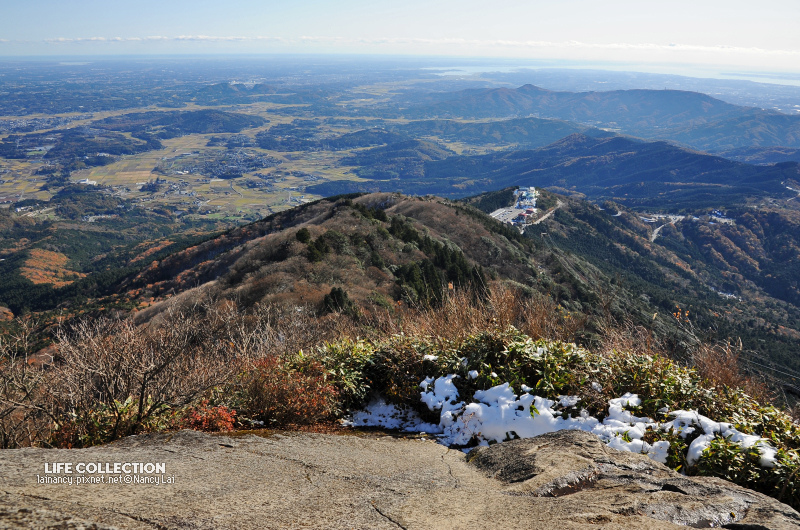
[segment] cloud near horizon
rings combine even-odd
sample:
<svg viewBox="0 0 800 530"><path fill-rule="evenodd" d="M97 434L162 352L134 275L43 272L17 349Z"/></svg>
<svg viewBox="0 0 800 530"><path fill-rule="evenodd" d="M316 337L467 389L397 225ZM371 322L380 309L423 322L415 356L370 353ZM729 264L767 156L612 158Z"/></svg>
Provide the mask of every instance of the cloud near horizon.
<svg viewBox="0 0 800 530"><path fill-rule="evenodd" d="M62 37L46 39L42 42L49 44L109 43L162 42L270 42L286 44L336 43L346 45L378 46L385 45L435 45L491 48L544 49L579 49L657 51L662 52L695 52L729 54L747 54L793 56L800 56L800 50L772 49L723 45L710 46L676 43L665 44L647 43L593 43L578 41L546 41L494 39L490 40L453 38L349 38L325 36L302 36L295 38L289 38L273 36L236 36L186 35L169 36L156 35L141 37ZM0 43L10 43L8 39L0 39Z"/></svg>

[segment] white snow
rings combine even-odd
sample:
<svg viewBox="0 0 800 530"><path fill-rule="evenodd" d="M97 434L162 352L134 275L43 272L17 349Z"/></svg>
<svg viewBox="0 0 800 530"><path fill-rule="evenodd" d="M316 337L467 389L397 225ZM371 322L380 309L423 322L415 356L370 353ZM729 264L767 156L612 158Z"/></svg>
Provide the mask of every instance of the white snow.
<svg viewBox="0 0 800 530"><path fill-rule="evenodd" d="M562 407L573 407L577 405L580 400L580 396L558 396L559 402ZM523 391L527 392L530 390L525 390Z"/></svg>
<svg viewBox="0 0 800 530"><path fill-rule="evenodd" d="M699 430L703 433L691 442L686 455L688 464L694 465L716 436L724 437L744 448L757 447L761 455L761 466L772 467L775 463L776 450L763 438L742 433L727 423L716 422L693 411L669 411L661 409L673 419L660 423L646 417L637 417L628 409L641 406L641 399L635 394L628 393L609 401L608 415L601 421L582 410L578 417L565 417L553 408L555 401L529 394L530 387L522 385L523 394L517 395L508 382L474 393L474 402L468 403L460 400L454 381L459 375L452 374L437 378L428 377L420 383L422 401L429 409L440 413L439 425L424 423L413 411L400 409L382 401L374 401L364 410L355 413L350 424L356 426L375 426L412 432L438 433L441 443L450 446L462 446L476 440L481 446L514 438L526 438L561 430L583 430L595 434L612 448L645 454L657 462L666 463L669 449L669 441L645 442L643 438L648 430L666 432L672 430L684 438ZM575 407L579 401L579 396L558 396L561 407ZM469 374L470 379L477 378L478 372L473 370Z"/></svg>
<svg viewBox="0 0 800 530"><path fill-rule="evenodd" d="M424 355L423 360L428 361L436 361L438 358L438 356L434 355Z"/></svg>
<svg viewBox="0 0 800 530"><path fill-rule="evenodd" d="M704 432L690 444L687 454L687 463L693 465L700 457L702 453L716 436L726 438L745 449L756 446L761 454L760 465L764 467L773 467L775 462L776 449L767 444L767 440L758 436L745 434L737 430L729 423L714 421L693 411L678 410L669 413L670 416L675 416L673 420L662 425L661 429L666 431L672 429L684 438L699 428Z"/></svg>
<svg viewBox="0 0 800 530"><path fill-rule="evenodd" d="M463 406L463 402L457 402L459 392L452 381L459 376L455 374L450 375L437 378L434 382L432 377L427 377L419 386L424 389L421 395L421 401L426 404L431 411L440 410L442 415L447 411L456 409ZM433 388L429 390L431 382L433 384Z"/></svg>
<svg viewBox="0 0 800 530"><path fill-rule="evenodd" d="M477 370L472 370L468 372L468 375L470 379L475 379L478 377L479 373Z"/></svg>

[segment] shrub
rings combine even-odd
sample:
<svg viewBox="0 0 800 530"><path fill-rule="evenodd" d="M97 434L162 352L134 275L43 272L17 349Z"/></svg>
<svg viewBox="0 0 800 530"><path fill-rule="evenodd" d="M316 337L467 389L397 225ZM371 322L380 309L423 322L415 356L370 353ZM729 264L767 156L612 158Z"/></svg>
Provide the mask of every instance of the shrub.
<svg viewBox="0 0 800 530"><path fill-rule="evenodd" d="M0 340L0 449L23 447L40 444L49 438L54 427L53 407L48 389L49 375L44 368L29 364L25 358L16 358L2 355L4 344Z"/></svg>
<svg viewBox="0 0 800 530"><path fill-rule="evenodd" d="M800 461L800 427L786 414L770 406L762 405L739 389L726 386L715 387L695 370L683 367L662 356L635 352L613 351L603 356L563 342L532 339L512 327L478 332L457 341L449 341L434 337L415 339L402 335L370 345L359 343L359 350L372 352L367 361L353 367L363 366L366 380L390 401L413 407L427 421L438 421L420 400L420 382L428 376L460 375L453 380L459 392L459 399L470 402L474 393L507 382L520 394L524 385L533 394L557 401L562 394L579 397L577 408L563 408L563 415L577 415L582 408L600 419L607 413L609 400L631 392L639 395L642 404L631 409L634 414L666 421L665 410L693 410L714 420L730 423L740 432L768 439L777 451L774 467L761 466L761 453L754 447L745 449L724 438L716 437L693 466L687 465L686 455L689 444L703 432L698 429L684 438L672 431L648 430L645 436L649 444L663 439L670 442L667 464L686 473L721 477L772 496L795 507L799 507ZM328 345L328 351L339 351L340 358L354 349L351 343ZM467 374L473 370L479 373L474 379ZM358 375L350 375L352 380L361 381Z"/></svg>
<svg viewBox="0 0 800 530"><path fill-rule="evenodd" d="M251 368L239 375L236 385L238 388L236 400L247 417L271 427L285 426L291 424L312 424L332 418L339 412L338 395L335 385L327 381L327 372L321 363L307 360L301 357L294 362L290 362L278 356L268 356L253 363Z"/></svg>
<svg viewBox="0 0 800 530"><path fill-rule="evenodd" d="M166 315L166 324L143 331L131 321L104 320L79 323L73 333L59 332L59 365L53 376L51 391L57 402L58 415L65 417L77 434L72 443L84 446L108 442L123 436L154 429L169 411L192 403L208 390L226 380L235 368L233 342L207 341L210 328L179 314Z"/></svg>
<svg viewBox="0 0 800 530"><path fill-rule="evenodd" d="M189 406L183 413L177 423L178 427L210 432L227 431L232 431L236 423L236 411L225 406L211 406L208 399L203 399L199 403Z"/></svg>
<svg viewBox="0 0 800 530"><path fill-rule="evenodd" d="M800 456L798 452L779 447L774 467L764 467L760 465L761 454L756 447L743 448L727 439L719 437L714 439L697 464L693 472L699 475L720 477L740 485L769 495L795 508L800 508Z"/></svg>
<svg viewBox="0 0 800 530"><path fill-rule="evenodd" d="M321 317L300 307L257 306L245 315L231 300L196 302L183 313L165 311L147 327L136 327L132 321L102 320L59 332L56 357L46 369L23 355L34 348L22 337L0 336L0 446L43 445L78 447L104 443L129 434L183 427L211 430L233 429L235 421L257 420L273 427L321 422L363 404L373 392L381 392L389 401L414 407L427 421L439 421L420 400L420 382L428 376L459 375L454 381L462 400L470 400L476 391L507 382L519 393L525 384L532 393L554 400L561 395L579 396L577 408L553 407L566 416L582 409L599 418L606 413L609 400L629 392L638 394L642 403L631 412L664 422L663 408L694 410L717 421L730 422L738 431L768 439L777 451L774 467L761 467L757 450L745 449L722 438L714 439L694 466L686 465L686 451L699 430L683 439L677 432L647 430L645 442L670 441L667 464L686 473L724 477L798 507L800 428L787 414L754 398L743 389L750 384L728 369L735 357L727 346L705 355L695 371L655 352L647 334L624 337L600 354L565 342L540 339L540 334L551 332L562 338L573 335L576 324L556 306L539 299L528 302L497 288L479 303L467 290L446 293L439 307L422 309L389 304L393 311L377 311L355 319L340 310ZM328 296L341 309L348 301L341 288ZM351 338L366 332L371 340Z"/></svg>
<svg viewBox="0 0 800 530"><path fill-rule="evenodd" d="M415 407L419 406L420 391L419 384L425 377L423 362L424 356L431 346L429 341L415 339L405 335L397 335L385 341L373 345L373 352L370 363L365 366L365 377L372 382L373 388L377 389L391 401Z"/></svg>
<svg viewBox="0 0 800 530"><path fill-rule="evenodd" d="M339 400L342 410L347 410L363 405L373 387L373 383L367 374L369 366L373 364L374 349L372 345L362 340L352 340L346 339L333 343L325 343L319 350L316 358L328 371L329 381L336 386L339 394Z"/></svg>
<svg viewBox="0 0 800 530"><path fill-rule="evenodd" d="M80 447L106 443L127 435L170 428L175 412L194 403L209 390L227 381L238 371L239 355L259 347L252 335L247 335L242 325L231 320L229 313L208 309L206 314L194 307L195 312L190 318L185 314L168 311L159 316L160 324L152 324L146 328L138 327L131 321L103 319L79 322L70 329L58 329L55 358L42 368L39 360L29 364L26 357L8 352L4 340L0 340L0 440L5 448L33 445Z"/></svg>
<svg viewBox="0 0 800 530"><path fill-rule="evenodd" d="M308 242L308 248L307 257L310 262L318 262L323 260L325 255L330 252L330 247L323 236Z"/></svg>
<svg viewBox="0 0 800 530"><path fill-rule="evenodd" d="M324 312L342 312L352 314L356 312L356 307L342 288L338 287L333 287L330 292L323 297L323 308Z"/></svg>
<svg viewBox="0 0 800 530"><path fill-rule="evenodd" d="M149 409L149 413L143 419L139 413L139 401L132 396L122 401L100 402L88 409L77 407L68 411L56 425L49 442L51 446L63 448L88 447L109 442L123 435L166 430L170 424L170 408L165 404L155 405L152 399L148 399L146 405Z"/></svg>

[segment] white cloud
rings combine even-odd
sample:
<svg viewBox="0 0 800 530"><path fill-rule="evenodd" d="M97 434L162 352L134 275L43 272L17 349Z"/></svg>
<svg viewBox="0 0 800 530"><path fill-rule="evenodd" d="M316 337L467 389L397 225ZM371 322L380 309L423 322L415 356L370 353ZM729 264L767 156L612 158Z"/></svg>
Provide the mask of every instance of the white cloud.
<svg viewBox="0 0 800 530"><path fill-rule="evenodd" d="M344 46L395 46L412 45L472 48L497 48L507 50L594 50L681 53L699 53L724 55L759 55L792 57L800 55L800 50L770 49L722 45L711 46L675 43L664 44L646 43L595 43L576 41L555 41L447 38L349 38L326 36L310 36L306 35L294 38L270 36L223 36L201 35L179 35L174 36L118 37L100 37L54 38L43 41L49 44L147 42L268 42L288 45L319 44L336 44ZM10 41L0 39L4 43Z"/></svg>

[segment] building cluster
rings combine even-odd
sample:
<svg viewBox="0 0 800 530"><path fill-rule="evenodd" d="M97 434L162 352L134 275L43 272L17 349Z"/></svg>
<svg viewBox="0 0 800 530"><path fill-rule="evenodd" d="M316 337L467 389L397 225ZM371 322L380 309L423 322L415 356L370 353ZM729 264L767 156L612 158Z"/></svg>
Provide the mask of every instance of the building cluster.
<svg viewBox="0 0 800 530"><path fill-rule="evenodd" d="M16 119L0 120L0 132L4 133L29 132L65 126L76 120L84 120L93 118L92 114L77 115L79 116L63 117L41 118L22 118Z"/></svg>
<svg viewBox="0 0 800 530"><path fill-rule="evenodd" d="M522 230L529 222L529 218L534 218L537 213L536 205L539 194L535 188L531 187L525 187L514 190L514 206L499 209L494 211L490 215L501 222L518 226Z"/></svg>
<svg viewBox="0 0 800 530"><path fill-rule="evenodd" d="M536 205L538 197L538 191L533 187L521 187L514 191L515 200L515 204L514 208L518 211L516 216L512 219L512 223L526 224L529 217L537 212Z"/></svg>

